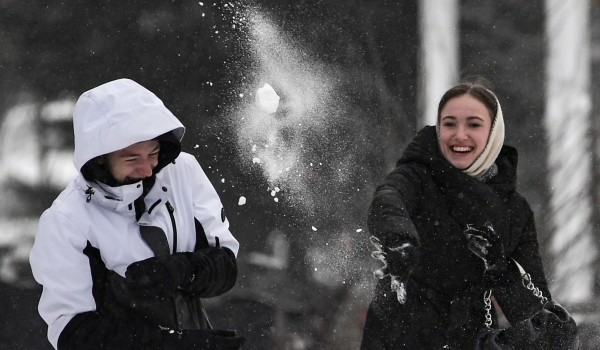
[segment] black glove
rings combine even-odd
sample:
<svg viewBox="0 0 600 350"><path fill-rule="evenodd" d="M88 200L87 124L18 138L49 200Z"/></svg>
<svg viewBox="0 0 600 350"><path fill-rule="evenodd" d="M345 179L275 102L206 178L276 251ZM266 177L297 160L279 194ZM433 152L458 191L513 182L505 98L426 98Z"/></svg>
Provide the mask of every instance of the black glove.
<svg viewBox="0 0 600 350"><path fill-rule="evenodd" d="M210 350L229 350L240 349L245 342L245 338L236 336L235 332L226 330L184 330L181 334L175 333L165 335L165 344L164 348L173 349L187 349Z"/></svg>
<svg viewBox="0 0 600 350"><path fill-rule="evenodd" d="M509 262L505 254L501 238L495 231L490 222L478 228L467 224L464 234L468 242L468 246L469 250L482 259L485 265L485 270L484 281L487 287L492 287L511 282L515 278L509 269Z"/></svg>
<svg viewBox="0 0 600 350"><path fill-rule="evenodd" d="M150 258L133 263L128 266L125 276L132 293L139 297L146 298L160 298L173 295L180 288L189 284L194 277L194 267L190 259L190 252L176 253L175 254Z"/></svg>
<svg viewBox="0 0 600 350"><path fill-rule="evenodd" d="M127 281L127 279L119 275L116 272L110 271L107 277L108 287L108 293L105 297L105 305L109 311L115 311L120 315L122 307L125 307L128 315L132 309L137 314L142 316L141 319L160 326L171 329L175 329L179 328L180 324L177 319L178 314L174 309L174 303L173 296L168 296L146 293L135 284Z"/></svg>
<svg viewBox="0 0 600 350"><path fill-rule="evenodd" d="M404 303L406 299L406 288L405 284L408 280L418 262L418 250L416 246L409 242L405 242L396 247L389 247L382 245L378 238L371 236L371 243L375 246L377 250L372 252L372 257L381 261L385 266L375 271L375 277L382 279L389 275L391 279L391 289L397 293L397 298L400 303Z"/></svg>

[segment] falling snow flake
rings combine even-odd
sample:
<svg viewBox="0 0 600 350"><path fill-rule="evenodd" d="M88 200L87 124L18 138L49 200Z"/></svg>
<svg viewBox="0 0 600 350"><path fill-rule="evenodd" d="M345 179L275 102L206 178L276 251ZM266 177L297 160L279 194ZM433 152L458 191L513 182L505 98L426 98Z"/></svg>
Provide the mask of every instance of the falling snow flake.
<svg viewBox="0 0 600 350"><path fill-rule="evenodd" d="M240 196L240 197L238 201L238 205L241 205L239 206L246 204L246 198L244 196Z"/></svg>

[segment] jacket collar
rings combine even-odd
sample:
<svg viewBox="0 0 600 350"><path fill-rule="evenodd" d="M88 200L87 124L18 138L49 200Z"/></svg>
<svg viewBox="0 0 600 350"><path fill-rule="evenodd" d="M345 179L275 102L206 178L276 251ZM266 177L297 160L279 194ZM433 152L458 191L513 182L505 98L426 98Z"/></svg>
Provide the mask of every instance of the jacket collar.
<svg viewBox="0 0 600 350"><path fill-rule="evenodd" d="M83 193L86 198L86 203L93 203L117 211L127 211L131 210L134 214L133 206L133 202L143 194L142 180L136 183L114 187L95 182L86 181L82 176L78 176L77 181L78 187Z"/></svg>

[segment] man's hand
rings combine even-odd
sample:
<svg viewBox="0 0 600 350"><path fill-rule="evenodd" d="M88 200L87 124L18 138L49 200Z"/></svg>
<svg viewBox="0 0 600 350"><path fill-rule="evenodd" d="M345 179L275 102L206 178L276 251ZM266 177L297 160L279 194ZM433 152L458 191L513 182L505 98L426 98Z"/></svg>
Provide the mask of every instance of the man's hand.
<svg viewBox="0 0 600 350"><path fill-rule="evenodd" d="M170 296L183 285L186 285L192 277L194 268L191 263L187 253L175 253L177 254L150 258L133 263L128 267L125 276L128 283L131 287L131 291L136 295L143 298L152 298Z"/></svg>
<svg viewBox="0 0 600 350"><path fill-rule="evenodd" d="M380 261L385 265L381 268L376 270L374 274L377 279L382 279L389 275L391 279L391 290L397 293L398 300L402 305L406 300L406 284L418 261L418 249L411 242L405 242L396 247L387 247L381 244L380 240L372 235L371 242L377 250L372 252L372 257Z"/></svg>

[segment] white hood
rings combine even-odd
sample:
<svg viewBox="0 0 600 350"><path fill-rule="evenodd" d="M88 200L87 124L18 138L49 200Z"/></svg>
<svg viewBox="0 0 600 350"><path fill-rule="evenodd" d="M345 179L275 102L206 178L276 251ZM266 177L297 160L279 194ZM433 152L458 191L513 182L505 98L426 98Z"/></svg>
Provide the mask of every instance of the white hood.
<svg viewBox="0 0 600 350"><path fill-rule="evenodd" d="M78 100L75 106L73 116L75 145L74 158L74 166L80 171L84 164L95 157L125 148L136 143L153 139L170 131L180 140L183 136L185 129L179 120L166 108L161 100L153 93L137 83L129 79L119 79L104 84L83 93Z"/></svg>

